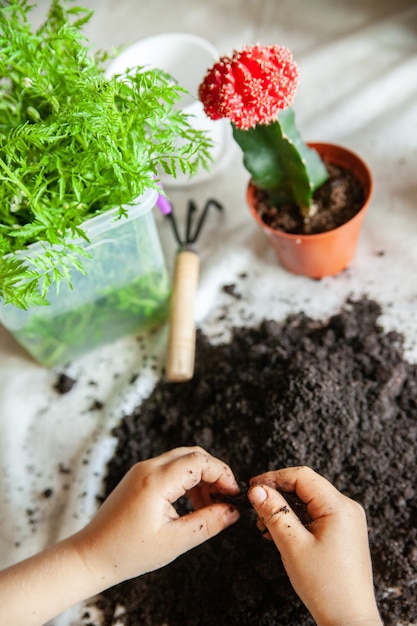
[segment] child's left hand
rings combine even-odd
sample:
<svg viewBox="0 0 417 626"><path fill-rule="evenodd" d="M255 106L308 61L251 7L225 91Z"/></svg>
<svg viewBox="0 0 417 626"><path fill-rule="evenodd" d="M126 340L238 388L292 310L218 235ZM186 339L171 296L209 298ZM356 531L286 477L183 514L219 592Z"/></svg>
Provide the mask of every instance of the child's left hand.
<svg viewBox="0 0 417 626"><path fill-rule="evenodd" d="M91 522L71 539L91 574L100 580L104 588L164 566L183 553L204 542L235 522L239 517L238 511L228 504L211 501L210 493L237 494L239 489L231 470L225 463L198 447L185 447L172 450L160 456L135 464L105 501ZM189 498L194 510L181 518L172 504L183 496Z"/></svg>

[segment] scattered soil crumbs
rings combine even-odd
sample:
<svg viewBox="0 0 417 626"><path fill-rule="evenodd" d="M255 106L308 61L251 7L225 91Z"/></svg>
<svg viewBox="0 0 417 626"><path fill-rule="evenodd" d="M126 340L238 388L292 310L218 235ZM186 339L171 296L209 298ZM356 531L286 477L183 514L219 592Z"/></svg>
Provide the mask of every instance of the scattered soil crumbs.
<svg viewBox="0 0 417 626"><path fill-rule="evenodd" d="M60 373L54 386L55 390L60 394L65 394L72 390L73 386L76 384L76 380L73 379L64 373Z"/></svg>
<svg viewBox="0 0 417 626"><path fill-rule="evenodd" d="M109 493L133 463L180 445L200 445L230 464L238 480L246 485L250 477L266 470L305 463L328 478L336 487L363 504L367 512L378 602L386 626L406 624L416 619L417 551L416 445L417 437L417 366L404 361L402 338L397 332L385 332L378 324L379 304L363 299L347 303L342 311L325 322L315 321L299 313L280 323L265 320L258 328L236 328L229 345L212 345L200 331L197 338L196 373L192 382L177 384L160 381L150 396L130 415L126 416L114 432L119 444L108 467L105 493ZM120 624L128 626L235 626L301 626L315 623L292 590L274 545L263 539L256 528L253 512L245 509L239 522L211 541L181 557L166 568L122 584L101 595L96 605L104 612L104 626L112 625L115 610Z"/></svg>

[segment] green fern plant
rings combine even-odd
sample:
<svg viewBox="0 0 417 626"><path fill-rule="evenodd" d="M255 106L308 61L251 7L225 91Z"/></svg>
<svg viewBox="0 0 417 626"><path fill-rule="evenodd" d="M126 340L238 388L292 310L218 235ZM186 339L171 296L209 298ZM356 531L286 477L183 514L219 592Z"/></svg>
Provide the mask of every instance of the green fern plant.
<svg viewBox="0 0 417 626"><path fill-rule="evenodd" d="M162 171L175 177L178 171L192 175L200 166L208 167L210 142L205 134L192 128L187 116L175 106L185 91L162 71L139 68L130 72L128 78L106 78L103 67L107 54L92 53L81 30L93 13L81 7L68 8L58 0L53 0L45 22L34 32L28 18L31 7L26 0L0 0L0 295L3 301L25 309L33 305L47 304L46 295L52 284L58 289L62 279L70 283L72 271L83 271L80 248L72 244L74 237L86 237L82 225L86 219L119 206L119 218L127 212L124 206L130 204L149 187L156 188L158 172ZM35 242L42 242L41 251L35 254L28 247Z"/></svg>

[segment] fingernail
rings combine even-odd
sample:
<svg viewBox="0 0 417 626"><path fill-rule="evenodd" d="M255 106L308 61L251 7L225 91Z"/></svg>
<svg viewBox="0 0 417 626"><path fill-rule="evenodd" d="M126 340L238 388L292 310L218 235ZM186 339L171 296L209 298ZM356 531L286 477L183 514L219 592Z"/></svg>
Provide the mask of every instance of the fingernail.
<svg viewBox="0 0 417 626"><path fill-rule="evenodd" d="M251 488L249 492L249 498L253 505L255 506L259 506L263 503L264 503L267 497L267 494L264 488L260 486L256 486L252 488Z"/></svg>

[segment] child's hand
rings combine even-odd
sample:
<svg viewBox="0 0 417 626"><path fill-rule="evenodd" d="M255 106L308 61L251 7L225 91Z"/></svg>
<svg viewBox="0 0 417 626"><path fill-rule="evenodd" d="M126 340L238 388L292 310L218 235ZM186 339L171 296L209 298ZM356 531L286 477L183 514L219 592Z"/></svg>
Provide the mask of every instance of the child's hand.
<svg viewBox="0 0 417 626"><path fill-rule="evenodd" d="M294 467L265 473L252 479L248 496L260 518L260 526L267 529L280 552L284 566L295 590L320 626L376 625L381 623L374 595L365 513L360 505L339 492L325 479L307 467ZM294 492L307 506L308 513L312 520L307 529L292 510L277 489L286 492Z"/></svg>
<svg viewBox="0 0 417 626"><path fill-rule="evenodd" d="M91 573L101 581L103 588L161 567L172 561L181 554L202 543L238 520L239 515L236 509L225 503L213 503L210 493L236 494L240 490L228 465L198 447L176 449L149 460L138 463L131 469L105 501L91 522L73 537L74 544ZM183 496L188 497L195 510L183 517L179 516L172 504Z"/></svg>

